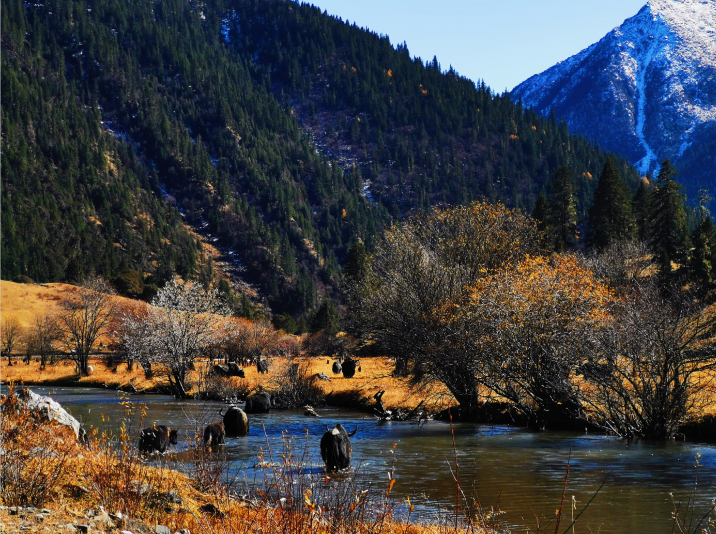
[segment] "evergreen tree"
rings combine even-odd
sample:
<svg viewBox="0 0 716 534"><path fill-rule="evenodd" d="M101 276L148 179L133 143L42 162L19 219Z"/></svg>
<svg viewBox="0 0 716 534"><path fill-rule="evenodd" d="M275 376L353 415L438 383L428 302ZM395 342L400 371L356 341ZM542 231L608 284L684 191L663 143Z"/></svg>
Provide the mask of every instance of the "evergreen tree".
<svg viewBox="0 0 716 534"><path fill-rule="evenodd" d="M627 185L623 180L612 158L608 157L603 168L595 191L593 204L589 211L589 244L601 249L607 247L612 240L623 238L630 239L634 237L636 224L632 210L632 196Z"/></svg>
<svg viewBox="0 0 716 534"><path fill-rule="evenodd" d="M705 216L694 231L692 239L694 247L689 263L689 268L691 275L703 285L706 286L710 285L714 279L714 267L716 267L714 263L716 251L716 229L710 216Z"/></svg>
<svg viewBox="0 0 716 534"><path fill-rule="evenodd" d="M556 172L550 184L550 194L549 219L551 230L554 240L554 250L560 252L573 248L576 244L576 231L577 215L573 181L573 172L568 166L561 166Z"/></svg>
<svg viewBox="0 0 716 534"><path fill-rule="evenodd" d="M684 206L685 196L683 192L683 187L672 177L678 174L668 158L662 163L651 200L648 234L648 241L656 256L662 274L667 275L672 272L672 261L682 265L686 262L689 243L686 212Z"/></svg>
<svg viewBox="0 0 716 534"><path fill-rule="evenodd" d="M635 217L637 236L638 240L643 242L647 240L648 235L650 207L652 188L647 179L645 177L641 182L633 198L632 205L632 210Z"/></svg>
<svg viewBox="0 0 716 534"><path fill-rule="evenodd" d="M550 211L549 202L546 195L544 193L540 193L537 198L535 207L532 213L532 217L538 222L538 227L541 231L548 232L549 213Z"/></svg>
<svg viewBox="0 0 716 534"><path fill-rule="evenodd" d="M358 242L351 247L348 252L348 256L343 270L348 283L359 283L364 278L368 268L368 257L364 243Z"/></svg>
<svg viewBox="0 0 716 534"><path fill-rule="evenodd" d="M328 335L334 335L341 330L341 317L332 299L327 298L317 310L311 325L311 332L322 332Z"/></svg>

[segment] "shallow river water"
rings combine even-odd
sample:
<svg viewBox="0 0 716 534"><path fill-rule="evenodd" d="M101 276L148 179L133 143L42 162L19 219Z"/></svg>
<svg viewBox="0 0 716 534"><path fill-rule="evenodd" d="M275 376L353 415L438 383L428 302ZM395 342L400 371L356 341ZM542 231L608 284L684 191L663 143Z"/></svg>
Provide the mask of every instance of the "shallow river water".
<svg viewBox="0 0 716 534"><path fill-rule="evenodd" d="M477 496L484 508L496 505L505 513L501 518L519 532L526 525L536 530L536 517L552 520L559 505L571 446L571 465L565 497L566 519L570 518L572 497L580 510L609 473L608 481L576 525L576 532L653 534L671 532L672 494L675 501L685 501L695 489L696 511L703 515L716 497L716 446L689 442L632 442L604 436L562 432L531 432L525 429L501 426L488 426L462 423L454 425L455 443L458 453L460 483L465 494ZM456 488L450 466L455 467L451 425L441 422L429 422L420 427L413 423L379 422L369 415L344 409L319 408L320 419L305 417L302 411L273 411L269 414L250 416L250 435L242 438L227 438L225 452L237 477L247 481L263 478L262 470L254 467L262 449L267 460L270 448L275 457L281 457L282 432L295 438L293 449L299 456L306 451L316 473L321 465L319 442L326 425L342 422L350 432L358 424L358 432L352 440L354 465L363 484L388 485L387 470L394 464L394 493L400 497L410 496L424 513L454 504ZM116 431L125 415L121 394L115 391L86 388L32 387L35 392L50 395L87 426ZM180 429L180 449L187 447L187 437L207 423L219 420L219 403L193 401L177 402L172 397L157 395L124 395L137 406L146 405L147 416L142 424L147 427L154 422ZM130 432L136 437L139 432L139 419L129 422ZM700 468L693 467L698 453ZM571 522L563 520L563 530Z"/></svg>

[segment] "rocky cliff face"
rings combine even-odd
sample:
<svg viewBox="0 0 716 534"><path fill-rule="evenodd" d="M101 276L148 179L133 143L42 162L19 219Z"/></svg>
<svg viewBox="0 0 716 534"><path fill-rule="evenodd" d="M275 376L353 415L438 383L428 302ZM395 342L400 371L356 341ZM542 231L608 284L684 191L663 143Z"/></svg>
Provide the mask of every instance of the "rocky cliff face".
<svg viewBox="0 0 716 534"><path fill-rule="evenodd" d="M716 0L651 0L641 11L593 45L576 55L525 81L512 91L512 97L546 115L553 112L568 123L571 131L594 139L602 146L628 157L643 174L655 171L662 160L669 156L679 169L679 161L686 153L682 178L688 186L712 187L716 181L716 154L698 149L702 145L712 146L716 122ZM695 152L712 161L697 161L688 155Z"/></svg>

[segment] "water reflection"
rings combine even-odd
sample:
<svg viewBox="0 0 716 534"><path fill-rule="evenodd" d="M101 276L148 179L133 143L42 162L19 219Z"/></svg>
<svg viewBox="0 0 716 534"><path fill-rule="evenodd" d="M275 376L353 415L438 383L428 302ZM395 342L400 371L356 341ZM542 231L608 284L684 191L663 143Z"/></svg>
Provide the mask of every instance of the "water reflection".
<svg viewBox="0 0 716 534"><path fill-rule="evenodd" d="M459 465L458 476L464 492L480 501L483 506L500 505L509 524L535 526L535 515L552 519L559 504L571 445L572 454L565 502L569 504L573 496L581 510L609 473L609 480L578 524L581 531L651 533L668 531L673 507L669 493L685 501L694 487L696 472L694 460L697 453L702 454L696 493L697 507L705 513L711 499L716 498L716 446L677 442L629 442L609 437L561 432L534 433L519 428L457 424L454 428ZM227 439L225 451L234 475L248 484L263 480L265 470L257 466L261 452L266 461L279 461L286 436L292 445L293 453L303 459L305 472L319 476L322 464L318 445L325 428L339 422L348 427L358 424L358 432L353 439L353 464L358 469L361 483L387 486L387 470L394 464L397 481L393 492L399 496L408 496L431 508L451 505L455 500L454 455L450 425L440 422L430 422L420 427L410 423L381 423L363 413L319 407L320 418L308 418L300 411L281 411L251 416L249 437ZM128 398L136 406L147 405L146 427L154 422L181 429L180 448L186 450L189 436L206 424L220 419L218 412L222 405L209 402L177 402L172 397L153 395L136 395ZM102 429L118 428L120 420L125 417L122 394L114 391L85 388L37 388L33 391L51 395L86 425ZM138 437L140 421L136 418L129 427ZM175 460L183 461L180 453Z"/></svg>

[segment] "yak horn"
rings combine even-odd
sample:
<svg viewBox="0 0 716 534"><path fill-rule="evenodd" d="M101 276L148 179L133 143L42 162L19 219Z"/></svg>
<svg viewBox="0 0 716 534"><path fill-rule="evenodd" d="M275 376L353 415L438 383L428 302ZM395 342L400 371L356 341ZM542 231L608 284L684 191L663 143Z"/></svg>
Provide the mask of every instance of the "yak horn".
<svg viewBox="0 0 716 534"><path fill-rule="evenodd" d="M356 434L358 427L356 423L355 430L353 432L348 434L349 437L353 437Z"/></svg>
<svg viewBox="0 0 716 534"><path fill-rule="evenodd" d="M329 432L330 430L327 424L325 424L326 431Z"/></svg>
<svg viewBox="0 0 716 534"><path fill-rule="evenodd" d="M224 417L224 414L222 413L224 408L222 407L221 409L220 407L219 414L222 417Z"/></svg>

